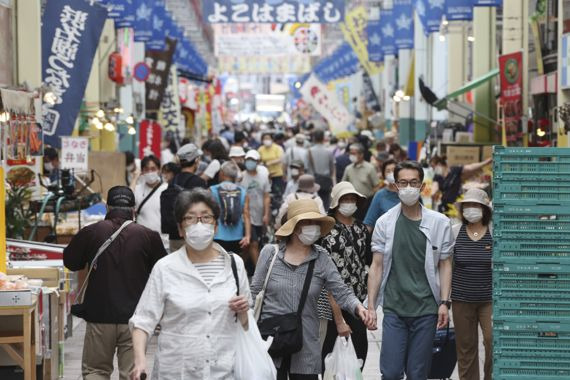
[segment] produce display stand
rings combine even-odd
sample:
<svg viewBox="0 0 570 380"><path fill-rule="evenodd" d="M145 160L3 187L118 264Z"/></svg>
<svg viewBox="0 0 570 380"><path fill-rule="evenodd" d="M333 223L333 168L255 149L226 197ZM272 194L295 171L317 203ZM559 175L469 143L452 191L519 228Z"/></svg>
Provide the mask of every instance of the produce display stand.
<svg viewBox="0 0 570 380"><path fill-rule="evenodd" d="M21 318L23 328L19 331L0 331L0 346L24 371L24 380L36 380L36 336L35 332L36 306L36 299L32 305L24 306L20 306L0 307L0 326L4 325L3 319L16 317Z"/></svg>

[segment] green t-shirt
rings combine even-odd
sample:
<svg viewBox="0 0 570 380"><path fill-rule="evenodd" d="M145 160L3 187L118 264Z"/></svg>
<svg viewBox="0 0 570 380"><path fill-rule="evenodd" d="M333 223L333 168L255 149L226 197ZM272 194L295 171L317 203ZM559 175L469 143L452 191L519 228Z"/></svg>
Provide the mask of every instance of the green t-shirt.
<svg viewBox="0 0 570 380"><path fill-rule="evenodd" d="M391 312L401 317L416 317L438 313L438 308L425 273L425 265L426 237L419 229L421 221L414 221L409 219L401 212L396 224L392 254L392 263L384 295L384 312Z"/></svg>

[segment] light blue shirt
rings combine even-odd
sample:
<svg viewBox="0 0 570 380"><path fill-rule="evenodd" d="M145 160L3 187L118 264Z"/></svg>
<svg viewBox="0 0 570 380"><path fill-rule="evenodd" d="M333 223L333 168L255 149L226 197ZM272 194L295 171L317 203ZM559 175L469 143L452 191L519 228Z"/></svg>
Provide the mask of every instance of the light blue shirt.
<svg viewBox="0 0 570 380"><path fill-rule="evenodd" d="M377 192L374 196L366 215L364 220L364 224L368 226L373 227L378 219L389 210L393 207L400 203L400 200L397 192L390 191L386 187Z"/></svg>
<svg viewBox="0 0 570 380"><path fill-rule="evenodd" d="M238 241L244 238L245 234L243 218L243 210L245 206L246 190L242 187L234 184L230 182L222 182L222 183L209 187L215 200L220 204L219 192L218 190L220 187L232 185L239 188L241 191L241 214L238 223L232 226L227 225L223 224L222 219L221 215L218 221L218 228L216 233L214 237L215 240L230 241Z"/></svg>

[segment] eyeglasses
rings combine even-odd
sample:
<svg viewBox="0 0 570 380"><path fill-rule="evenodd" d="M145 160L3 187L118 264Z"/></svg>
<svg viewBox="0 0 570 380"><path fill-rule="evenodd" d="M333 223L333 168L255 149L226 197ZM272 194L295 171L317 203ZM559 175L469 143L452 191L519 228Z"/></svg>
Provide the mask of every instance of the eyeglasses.
<svg viewBox="0 0 570 380"><path fill-rule="evenodd" d="M410 186L415 188L419 188L422 184L422 181L413 179L415 180L408 181L406 180L398 180L396 183L397 187L400 188L404 188Z"/></svg>
<svg viewBox="0 0 570 380"><path fill-rule="evenodd" d="M199 217L192 215L188 215L190 216L185 216L182 220L182 222L188 225L196 224L199 222L206 224L213 224L215 223L215 219L213 215L204 215Z"/></svg>

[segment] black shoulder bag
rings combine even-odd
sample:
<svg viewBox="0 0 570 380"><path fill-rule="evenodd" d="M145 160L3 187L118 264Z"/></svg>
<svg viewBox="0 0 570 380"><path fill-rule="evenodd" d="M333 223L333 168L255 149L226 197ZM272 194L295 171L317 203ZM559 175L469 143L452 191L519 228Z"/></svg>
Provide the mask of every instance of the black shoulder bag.
<svg viewBox="0 0 570 380"><path fill-rule="evenodd" d="M312 260L309 264L297 312L271 317L261 320L258 325L261 334L264 340L269 336L273 336L273 341L268 351L272 357L288 357L292 354L300 351L303 346L302 312L305 304L313 274L316 260Z"/></svg>

